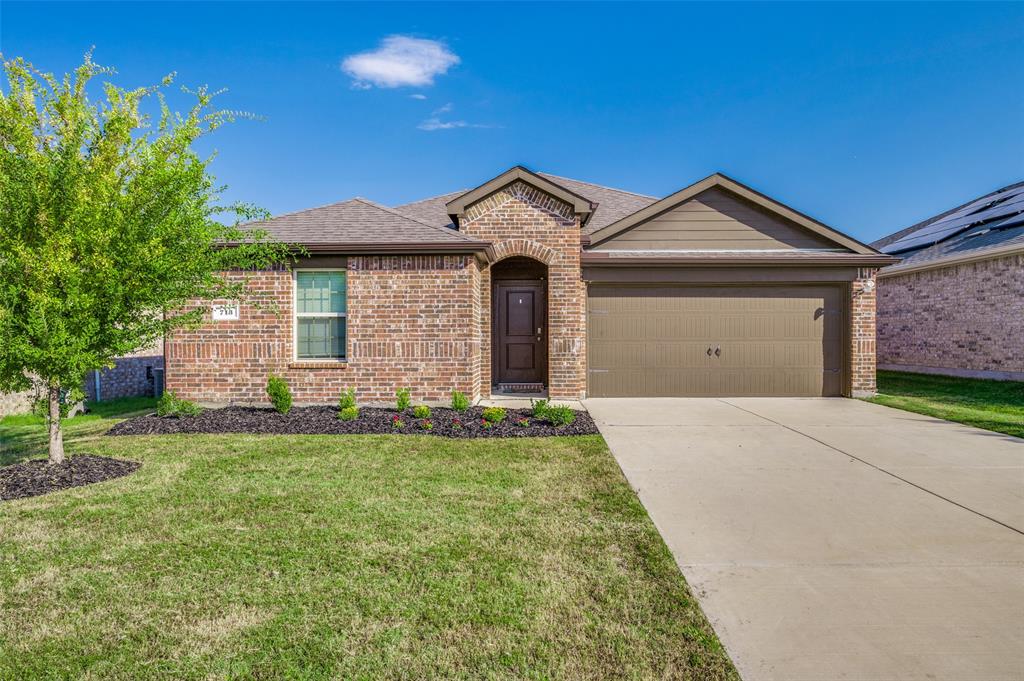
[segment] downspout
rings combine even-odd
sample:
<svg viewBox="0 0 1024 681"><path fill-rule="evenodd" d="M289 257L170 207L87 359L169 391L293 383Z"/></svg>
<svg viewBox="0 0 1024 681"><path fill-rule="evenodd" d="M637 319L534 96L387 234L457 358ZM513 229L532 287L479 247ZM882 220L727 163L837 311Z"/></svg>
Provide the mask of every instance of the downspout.
<svg viewBox="0 0 1024 681"><path fill-rule="evenodd" d="M97 368L94 372L94 389L95 401L97 402L101 401L100 388L100 376L99 371Z"/></svg>

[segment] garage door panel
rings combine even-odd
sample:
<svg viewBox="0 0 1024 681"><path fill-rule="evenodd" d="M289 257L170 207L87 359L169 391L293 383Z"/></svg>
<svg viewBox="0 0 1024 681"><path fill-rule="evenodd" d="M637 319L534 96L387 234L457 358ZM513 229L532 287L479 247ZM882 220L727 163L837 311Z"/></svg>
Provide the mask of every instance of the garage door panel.
<svg viewBox="0 0 1024 681"><path fill-rule="evenodd" d="M589 393L593 396L725 396L759 395L810 396L842 394L843 319L841 288L835 286L671 287L592 285L589 294ZM708 356L708 348L719 352Z"/></svg>

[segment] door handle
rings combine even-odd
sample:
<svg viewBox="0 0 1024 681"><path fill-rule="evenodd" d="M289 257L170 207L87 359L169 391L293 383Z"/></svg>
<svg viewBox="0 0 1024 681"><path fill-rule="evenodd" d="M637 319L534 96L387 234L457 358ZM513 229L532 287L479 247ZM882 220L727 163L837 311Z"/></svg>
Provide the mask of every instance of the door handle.
<svg viewBox="0 0 1024 681"><path fill-rule="evenodd" d="M712 349L709 345L706 351L707 356L709 356L709 358L712 354Z"/></svg>
<svg viewBox="0 0 1024 681"><path fill-rule="evenodd" d="M714 353L716 357L720 357L721 353L721 349L720 346L716 346Z"/></svg>

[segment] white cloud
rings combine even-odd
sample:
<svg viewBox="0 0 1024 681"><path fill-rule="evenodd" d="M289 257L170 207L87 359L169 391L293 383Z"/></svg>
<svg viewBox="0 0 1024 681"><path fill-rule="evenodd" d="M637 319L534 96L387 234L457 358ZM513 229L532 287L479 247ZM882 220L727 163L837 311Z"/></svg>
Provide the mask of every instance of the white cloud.
<svg viewBox="0 0 1024 681"><path fill-rule="evenodd" d="M427 99L426 95L420 94L421 93L418 93L409 95L410 99L421 100L425 100Z"/></svg>
<svg viewBox="0 0 1024 681"><path fill-rule="evenodd" d="M436 76L443 75L453 66L460 63L460 58L452 52L442 42L397 35L385 37L375 50L347 56L342 62L341 69L353 79L353 88L368 89L374 86L382 88L393 88L407 86L431 86Z"/></svg>
<svg viewBox="0 0 1024 681"><path fill-rule="evenodd" d="M417 124L418 129L426 131L448 130L450 129L467 128L486 129L500 127L500 126L486 124L470 123L464 120L455 120L443 121L435 115Z"/></svg>
<svg viewBox="0 0 1024 681"><path fill-rule="evenodd" d="M452 103L450 102L436 109L432 112L432 116L437 116L441 114L448 113L452 111L454 107Z"/></svg>

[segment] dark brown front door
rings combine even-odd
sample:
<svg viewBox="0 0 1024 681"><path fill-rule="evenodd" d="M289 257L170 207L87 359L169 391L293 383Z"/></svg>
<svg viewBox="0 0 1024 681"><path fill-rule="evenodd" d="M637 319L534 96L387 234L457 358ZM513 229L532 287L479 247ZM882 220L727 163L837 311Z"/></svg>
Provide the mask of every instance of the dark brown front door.
<svg viewBox="0 0 1024 681"><path fill-rule="evenodd" d="M543 383L546 377L545 288L542 282L519 283L502 282L495 284L495 379L497 383Z"/></svg>

